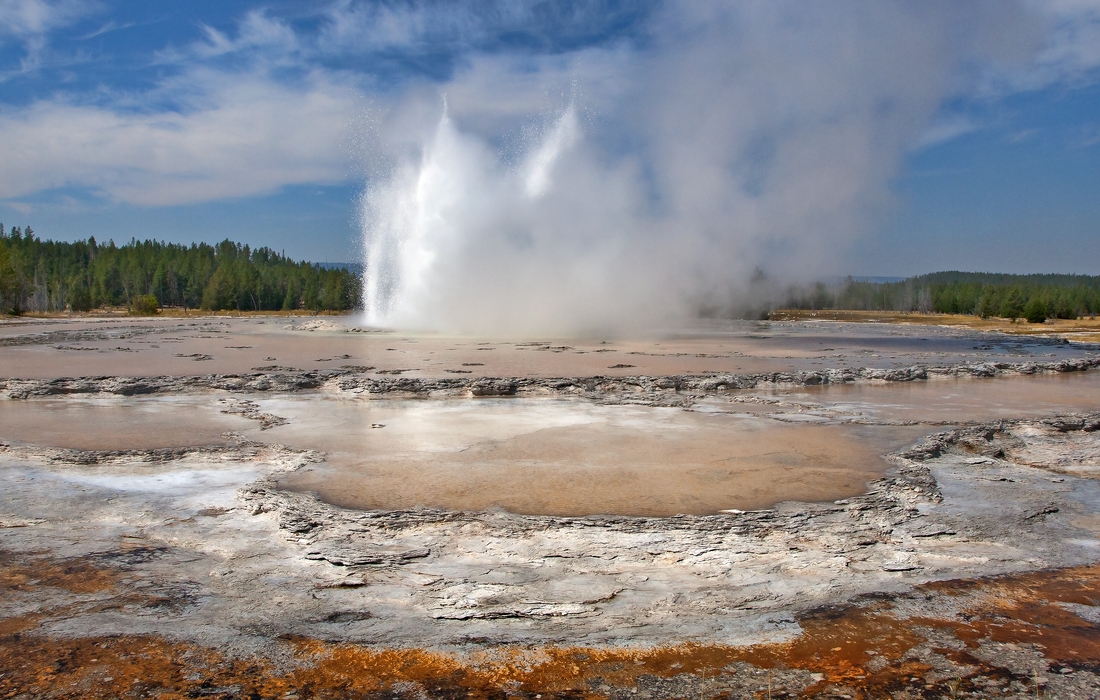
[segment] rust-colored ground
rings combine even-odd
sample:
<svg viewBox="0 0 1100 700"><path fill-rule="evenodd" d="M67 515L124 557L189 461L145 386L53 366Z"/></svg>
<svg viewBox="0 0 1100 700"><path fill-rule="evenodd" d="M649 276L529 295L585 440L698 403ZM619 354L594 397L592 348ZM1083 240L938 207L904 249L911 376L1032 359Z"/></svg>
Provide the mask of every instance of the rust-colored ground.
<svg viewBox="0 0 1100 700"><path fill-rule="evenodd" d="M1062 336L1075 340L1094 342L1100 339L1100 318L1051 319L1043 323L1029 323L1023 319L982 318L975 315L903 312L855 311L781 309L771 312L769 319L779 321L818 320L832 320L850 322L867 322L930 325L962 326L978 330L995 331L1019 335Z"/></svg>
<svg viewBox="0 0 1100 700"><path fill-rule="evenodd" d="M1066 609L1063 604L1100 605L1100 565L981 580L951 581L924 585L902 599L877 595L846 606L815 611L798 619L804 633L790 643L739 647L682 644L656 648L497 647L459 655L419 649L388 649L297 638L278 639L299 661L283 667L264 660L231 658L216 650L150 636L59 638L42 634L39 626L53 618L80 614L107 606L141 604L140 595L120 590L115 573L95 562L0 554L0 599L57 588L95 601L0 620L0 697L284 697L372 697L505 698L602 697L635 687L641 677L670 678L687 674L715 681L713 696L729 696L721 689L735 662L749 663L769 674L757 677L757 698L789 691L778 681L768 690L764 680L796 668L822 674L823 678L809 687L795 688L803 698L844 692L854 697L889 697L904 690L911 697L948 697L969 692L991 680L1027 686L1036 669L1008 668L980 660L971 653L984 642L1033 646L1056 668L1100 671L1100 629ZM954 676L925 677L931 667L912 653L916 647L929 645L930 634L946 634L962 643L934 649L959 669ZM957 613L946 618L901 616L902 605L932 609L946 600Z"/></svg>

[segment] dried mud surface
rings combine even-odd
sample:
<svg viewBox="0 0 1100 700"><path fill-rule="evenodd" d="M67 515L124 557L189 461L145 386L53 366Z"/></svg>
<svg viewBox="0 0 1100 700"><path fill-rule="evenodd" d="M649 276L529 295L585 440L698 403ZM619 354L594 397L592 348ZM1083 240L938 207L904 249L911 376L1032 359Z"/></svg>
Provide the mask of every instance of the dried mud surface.
<svg viewBox="0 0 1100 700"><path fill-rule="evenodd" d="M288 421L264 397L315 394L354 400L391 397L568 396L613 406L631 404L711 411L715 405L779 413L774 419L855 422L840 409L803 405L789 393L806 387L934 381L940 377L1013 377L1042 374L1091 377L1100 360L1089 347L1050 342L1055 357L961 355L958 363L808 367L793 359L785 369L634 376L375 376L359 367L178 375L153 372L73 378L21 375L1 381L6 411L22 402L151 394L211 396L231 433L196 432L191 444L172 433L158 446L11 439L0 431L0 534L0 697L301 697L436 698L909 697L1100 697L1100 413L1097 408L992 420L976 418L957 428L863 415L857 421L924 426L927 438L887 456L889 468L858 495L831 502L787 501L759 510L665 517L522 515L501 510L344 509L279 484L324 463L325 452L277 442ZM0 357L40 346L13 340ZM315 334L367 337L317 325ZM0 329L7 340L27 335L13 327Z"/></svg>

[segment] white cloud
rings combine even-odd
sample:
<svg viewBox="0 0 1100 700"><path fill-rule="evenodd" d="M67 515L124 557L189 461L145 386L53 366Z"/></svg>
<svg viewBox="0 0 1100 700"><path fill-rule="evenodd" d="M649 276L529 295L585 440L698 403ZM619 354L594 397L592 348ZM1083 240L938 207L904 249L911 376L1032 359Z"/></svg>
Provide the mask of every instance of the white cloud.
<svg viewBox="0 0 1100 700"><path fill-rule="evenodd" d="M0 148L5 154L5 167L0 173L0 200L57 188L80 188L111 201L148 206L172 205L267 194L287 185L340 182L348 172L347 131L362 107L362 96L343 74L311 68L301 57L299 39L286 23L260 10L245 13L232 36L203 25L202 38L179 50L168 49L157 55L157 64L171 63L178 72L143 92L106 92L96 95L95 105L60 94L22 108L0 111ZM86 3L44 3L39 0L0 0L20 3L28 19L20 21L27 31L45 32L89 7ZM238 54L245 67L233 71L208 67L227 54ZM286 67L298 78L275 79L274 73ZM149 105L173 105L172 109L150 109Z"/></svg>
<svg viewBox="0 0 1100 700"><path fill-rule="evenodd" d="M16 70L8 69L0 74L0 83L11 76L30 72L42 65L44 55L48 53L48 34L53 30L70 24L101 9L100 3L87 0L0 0L0 47L9 39L23 44L24 54Z"/></svg>
<svg viewBox="0 0 1100 700"><path fill-rule="evenodd" d="M1096 79L1096 72L1100 65L1100 2L1085 0L1062 0L1045 6L1053 27L1049 40L1037 59L1039 70L1052 82L1056 80L1073 81L1084 79Z"/></svg>
<svg viewBox="0 0 1100 700"><path fill-rule="evenodd" d="M99 10L99 3L80 0L56 0L52 2L45 0L0 0L0 37L5 34L20 38L43 34L55 28L69 24L75 20Z"/></svg>
<svg viewBox="0 0 1100 700"><path fill-rule="evenodd" d="M97 29L81 36L77 38L82 41L105 35L114 32L137 26L137 23L133 22L122 24L112 20L106 22Z"/></svg>
<svg viewBox="0 0 1100 700"><path fill-rule="evenodd" d="M303 55L311 52L310 47L303 45L298 36L288 24L264 10L254 10L247 13L237 22L235 36L206 24L198 26L203 35L200 39L182 47L169 46L155 53L155 62L159 64L173 64L187 66L205 64L222 57L234 55L253 65L292 65L308 67Z"/></svg>
<svg viewBox="0 0 1100 700"><path fill-rule="evenodd" d="M644 14L649 3L611 3L601 0L572 0L568 2L545 2L541 0L415 0L407 2L361 2L342 0L330 6L323 14L326 21L317 42L317 50L326 54L358 55L387 50L410 54L422 53L437 56L448 52L459 53L502 50L509 44L526 46L526 50L557 52L565 48L597 43Z"/></svg>
<svg viewBox="0 0 1100 700"><path fill-rule="evenodd" d="M195 54L201 58L205 58L242 51L273 50L279 53L295 52L299 47L298 39L292 28L285 23L271 17L263 11L258 10L247 13L238 24L238 34L235 40L209 26L203 26L206 41L195 43L192 48Z"/></svg>
<svg viewBox="0 0 1100 700"><path fill-rule="evenodd" d="M322 50L328 52L339 51L353 54L390 48L409 50L421 47L436 50L447 48L473 48L504 30L537 26L534 3L514 1L394 3L352 2L345 0L334 5L326 13L327 23L318 43Z"/></svg>
<svg viewBox="0 0 1100 700"><path fill-rule="evenodd" d="M4 152L4 168L0 170L0 198L14 198L53 188L70 187L90 189L113 201L150 206L190 203L269 193L289 184L337 182L345 176L348 156L343 147L347 127L361 103L347 86L320 75L305 80L300 87L286 87L261 74L235 74L198 70L170 84L171 91L194 94L190 108L179 112L142 112L50 100L0 115L0 152Z"/></svg>
<svg viewBox="0 0 1100 700"><path fill-rule="evenodd" d="M1035 50L1014 61L995 63L989 67L988 74L980 93L988 98L997 99L1007 94L1040 89L1056 84L1068 85L1095 84L1100 78L1100 0L1029 0L1025 3L1033 18L1031 39Z"/></svg>

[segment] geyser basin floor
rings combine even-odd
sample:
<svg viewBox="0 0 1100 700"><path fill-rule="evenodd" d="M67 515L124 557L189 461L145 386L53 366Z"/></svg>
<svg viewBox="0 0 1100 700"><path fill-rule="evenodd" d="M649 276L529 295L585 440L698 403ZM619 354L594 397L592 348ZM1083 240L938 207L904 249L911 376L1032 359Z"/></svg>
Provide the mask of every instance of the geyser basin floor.
<svg viewBox="0 0 1100 700"><path fill-rule="evenodd" d="M385 690L406 697L454 697L468 684L487 695L500 691L625 698L644 691L657 698L752 694L770 677L788 690L829 697L871 692L935 698L960 689L987 698L990 688L1034 692L1034 675L1066 697L1091 697L1100 682L1095 634L1100 481L1073 474L1100 451L1099 413L1086 421L1024 422L954 431L926 450L897 455L897 469L866 494L835 505L791 503L764 512L694 518L561 518L412 511L367 514L331 508L309 497L277 490L268 474L309 467L319 455L247 443L191 453L98 453L11 446L0 457L1 564L0 655L0 690L92 696L148 692L297 694L300 698ZM199 676L218 684L195 687Z"/></svg>
<svg viewBox="0 0 1100 700"><path fill-rule="evenodd" d="M998 696L1094 697L1100 693L1097 635L1100 546L1100 419L1096 370L1094 361L1049 362L1088 355L1090 347L967 332L833 324L740 324L657 340L532 343L283 329L272 323L161 320L0 324L0 366L6 374L31 366L40 380L1 380L0 482L0 695L81 696L296 694L299 698L384 693L386 697L533 696L651 698L766 695L769 688L811 696L985 697ZM574 446L540 436L608 432L634 462L653 456L632 442L695 434L707 438L685 451L703 454L724 439L712 426L761 427L754 436L789 433L805 455L810 433L875 437L897 429L939 434L924 446L875 460L864 494L834 501L788 501L757 511L669 517L523 515L500 510L347 510L278 486L280 478L363 473L371 458L404 455L428 465L430 456L533 453L573 462ZM440 392L405 376L583 375L593 368L620 376L674 371L795 370L987 361L1049 363L1022 368L1048 374L1031 378L1004 367L828 374L863 379L854 385L808 388L757 376L753 390L731 390L735 379L697 375L680 394L667 388L681 379L529 382L518 399L471 399L476 382ZM246 371L258 361L275 366L355 367L349 375L263 370L244 377L213 377L215 371ZM146 379L56 380L58 376L113 373ZM930 378L885 385L870 378ZM997 379L953 379L977 373L1001 373ZM724 449L743 455L744 444L730 440ZM413 372L408 359L431 360Z"/></svg>
<svg viewBox="0 0 1100 700"><path fill-rule="evenodd" d="M956 328L824 322L806 323L731 321L702 323L676 331L656 332L649 338L528 339L456 337L398 332L363 332L352 316L315 319L201 317L193 319L113 319L25 320L0 322L3 377L30 378L187 375L249 372L258 367L292 367L300 370L354 368L364 374L423 378L474 377L557 377L697 374L707 372L749 373L820 369L824 367L867 367L886 368L991 361L1049 361L1083 356L1087 349L1052 338L1032 338Z"/></svg>
<svg viewBox="0 0 1100 700"><path fill-rule="evenodd" d="M226 444L226 431L250 430L256 423L240 416L223 413L226 403L214 397L180 397L134 398L82 396L69 398L26 401L0 401L0 440L77 450L137 450Z"/></svg>

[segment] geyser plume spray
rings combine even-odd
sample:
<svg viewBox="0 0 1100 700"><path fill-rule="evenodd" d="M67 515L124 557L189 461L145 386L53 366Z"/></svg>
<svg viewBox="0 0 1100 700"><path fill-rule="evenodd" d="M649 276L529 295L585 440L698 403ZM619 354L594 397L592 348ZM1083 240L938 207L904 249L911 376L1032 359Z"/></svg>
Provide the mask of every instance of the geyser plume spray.
<svg viewBox="0 0 1100 700"><path fill-rule="evenodd" d="M835 271L836 254L891 204L890 181L945 101L977 77L972 68L994 56L1007 61L1032 49L1014 45L1012 23L1022 17L1018 6L999 3L714 3L664 2L653 15L645 40L637 46L593 49L536 64L491 55L472 62L444 86L450 102L440 118L438 95L408 94L396 108L382 140L392 140L391 167L370 177L363 199L367 316L373 324L470 332L562 334L651 327L691 317L702 307L729 308L759 265L781 282ZM510 159L492 145L546 107L542 95L575 78L583 97L561 110ZM435 116L418 122L412 105ZM1000 28L993 38L987 30L993 20ZM593 117L580 120L578 105Z"/></svg>
<svg viewBox="0 0 1100 700"><path fill-rule="evenodd" d="M461 132L445 111L422 145L419 161L398 166L382 182L370 185L363 196L365 255L365 304L369 324L468 331L577 332L621 325L641 311L642 289L632 290L612 305L608 274L630 257L611 233L630 217L634 204L626 202L627 193L619 193L620 204L608 198L595 207L590 199L591 187L605 189L616 174L603 172L578 149L584 138L575 107L570 105L552 119L515 159L504 158L476 136ZM600 303L587 310L583 307L598 299Z"/></svg>

